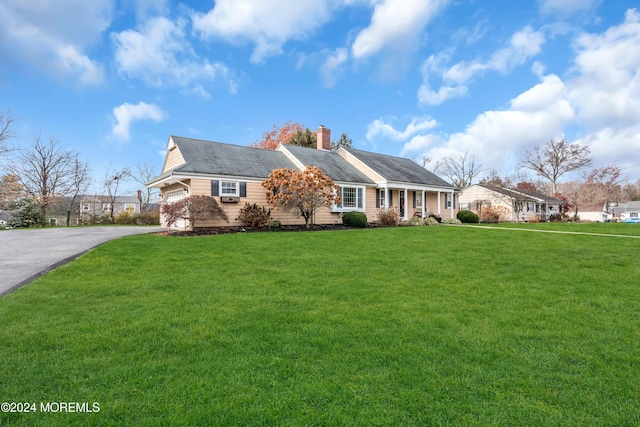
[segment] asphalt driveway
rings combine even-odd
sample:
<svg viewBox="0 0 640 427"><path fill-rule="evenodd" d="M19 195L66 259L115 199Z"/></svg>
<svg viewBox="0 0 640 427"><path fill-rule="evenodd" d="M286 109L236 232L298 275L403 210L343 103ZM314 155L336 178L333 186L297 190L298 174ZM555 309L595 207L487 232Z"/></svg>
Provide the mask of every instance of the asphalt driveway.
<svg viewBox="0 0 640 427"><path fill-rule="evenodd" d="M76 227L41 229L25 229L0 231L0 296L1 296L29 283L39 276L54 268L72 260L90 249L108 241L124 236L162 231L162 227L144 226L113 226L97 227Z"/></svg>

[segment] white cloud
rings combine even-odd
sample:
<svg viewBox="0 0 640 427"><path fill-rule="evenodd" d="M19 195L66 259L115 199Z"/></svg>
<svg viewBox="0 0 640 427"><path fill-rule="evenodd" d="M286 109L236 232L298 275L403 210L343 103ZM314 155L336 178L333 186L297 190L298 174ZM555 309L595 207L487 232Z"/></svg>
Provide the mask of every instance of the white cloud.
<svg viewBox="0 0 640 427"><path fill-rule="evenodd" d="M477 116L474 121L467 126L464 132L459 132L448 136L428 134L422 135L428 143L421 145L413 141L406 142L402 153L416 152L426 147L427 151L422 153L437 161L441 158L452 154L473 153L481 160L486 168L501 170L508 164L513 164L524 151L553 137L562 137L564 127L575 120L575 113L568 100L566 87L557 75L549 75L542 78L540 83L511 100L509 108L504 110L487 111Z"/></svg>
<svg viewBox="0 0 640 427"><path fill-rule="evenodd" d="M133 104L125 103L113 109L113 114L117 122L112 130L112 134L117 138L121 140L130 140L130 129L133 122L144 120L151 120L155 122L160 122L168 118L168 114L155 105L142 102L134 105Z"/></svg>
<svg viewBox="0 0 640 427"><path fill-rule="evenodd" d="M175 22L163 17L157 17L146 21L139 30L129 30L112 34L116 49L115 57L119 72L124 75L141 79L153 86L160 86L167 84L187 87L195 82L221 80L228 84L229 89L233 94L238 86L231 77L229 69L221 63L212 63L208 60L199 58L186 38L185 27L187 23L185 19L179 19ZM200 84L194 90L206 98L210 96Z"/></svg>
<svg viewBox="0 0 640 427"><path fill-rule="evenodd" d="M115 0L98 0L89 2L82 0L61 0L56 2L7 0L0 3L0 49L9 53L15 61L27 61L36 67L41 68L58 78L75 80L82 85L96 85L103 81L102 65L89 57L85 51L99 41L103 33L110 24L115 4Z"/></svg>
<svg viewBox="0 0 640 427"><path fill-rule="evenodd" d="M333 51L328 53L325 61L322 65L319 70L320 75L325 87L331 88L335 86L337 82L338 76L342 71L344 65L348 59L348 51L344 48L338 48Z"/></svg>
<svg viewBox="0 0 640 427"><path fill-rule="evenodd" d="M351 48L354 58L358 59L367 57L375 54L386 48L397 50L405 50L414 47L421 33L430 20L441 11L449 0L385 0L375 5L370 25L358 34Z"/></svg>
<svg viewBox="0 0 640 427"><path fill-rule="evenodd" d="M539 0L540 4L540 11L544 14L558 16L562 18L581 12L594 10L603 0Z"/></svg>
<svg viewBox="0 0 640 427"><path fill-rule="evenodd" d="M571 90L570 97L579 110L581 117L590 128L629 126L640 122L640 41L640 12L632 9L627 11L624 23L618 26L612 27L602 34L584 34L577 38L575 45L577 50L574 71L577 75L568 84Z"/></svg>
<svg viewBox="0 0 640 427"><path fill-rule="evenodd" d="M542 32L535 31L528 26L513 35L508 46L493 53L488 61L474 61L470 63L461 62L448 69L444 74L445 81L461 84L467 82L477 73L492 70L500 73L505 74L512 70L515 66L520 65L540 52L541 48L545 41L545 38Z"/></svg>
<svg viewBox="0 0 640 427"><path fill-rule="evenodd" d="M567 82L568 96L578 112L579 122L586 127L580 140L591 144L593 156L608 161L619 161L624 164L630 152L640 152L640 71L640 12L634 9L626 11L624 23L610 28L602 34L583 34L576 39L575 46L577 52L572 78Z"/></svg>
<svg viewBox="0 0 640 427"><path fill-rule="evenodd" d="M299 40L307 37L329 20L331 11L341 5L341 1L257 0L218 0L207 14L194 13L192 17L194 30L205 38L217 37L233 42L238 41L254 43L255 47L250 60L255 63L261 63L268 57L280 54L285 43L292 39Z"/></svg>
<svg viewBox="0 0 640 427"><path fill-rule="evenodd" d="M535 30L528 26L513 34L507 47L495 51L487 61L476 60L471 62L460 62L448 68L444 65L450 60L451 52L441 52L436 55L431 55L422 65L423 83L419 88L417 96L420 104L425 105L438 105L452 98L463 96L468 90L467 83L477 74L489 71L495 71L505 75L517 66L522 64L540 52L545 40L543 33ZM430 82L434 77L442 80L443 84L438 90L433 90Z"/></svg>
<svg viewBox="0 0 640 427"><path fill-rule="evenodd" d="M487 111L477 116L463 131L449 135L439 135L441 142L427 144L426 155L437 160L440 156L469 151L478 157L488 169L492 168L504 173L510 172L525 151L544 144L550 139L567 136L570 140L591 146L592 158L600 164L614 163L623 168L637 167L637 158L630 158L629 153L640 153L640 62L640 12L633 9L627 11L623 23L611 27L602 33L577 35L573 44L575 51L574 64L564 81L558 76L553 74L542 76L545 68L540 64L534 64L532 70L540 76L540 82L511 100L508 108L497 111ZM417 152L422 146L410 141L405 144L405 151ZM565 135L569 129L575 134Z"/></svg>
<svg viewBox="0 0 640 427"><path fill-rule="evenodd" d="M405 129L401 131L397 130L391 125L387 123L382 119L377 119L368 125L368 130L366 136L369 141L371 141L377 138L384 138L396 141L403 141L418 133L427 131L432 129L438 125L437 121L428 116L422 117L413 117Z"/></svg>

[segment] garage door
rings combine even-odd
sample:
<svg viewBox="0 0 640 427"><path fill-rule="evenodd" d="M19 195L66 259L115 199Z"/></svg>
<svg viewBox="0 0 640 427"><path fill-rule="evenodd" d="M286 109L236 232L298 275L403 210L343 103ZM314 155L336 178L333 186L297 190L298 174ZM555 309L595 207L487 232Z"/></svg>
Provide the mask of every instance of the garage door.
<svg viewBox="0 0 640 427"><path fill-rule="evenodd" d="M166 203L172 203L180 200L186 197L186 191L182 190L178 190L176 191L172 191L165 194L164 201ZM173 226L174 228L178 228L185 229L185 219L180 219ZM166 225L166 222L163 217L162 225Z"/></svg>

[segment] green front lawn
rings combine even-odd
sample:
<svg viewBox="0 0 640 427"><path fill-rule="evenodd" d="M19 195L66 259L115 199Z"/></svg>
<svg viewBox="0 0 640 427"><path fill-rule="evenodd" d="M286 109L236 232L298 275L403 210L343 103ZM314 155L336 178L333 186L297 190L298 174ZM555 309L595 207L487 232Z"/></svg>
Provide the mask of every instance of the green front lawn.
<svg viewBox="0 0 640 427"><path fill-rule="evenodd" d="M453 425L561 425L639 425L640 421L640 309L638 248L640 239L555 234L440 226L324 232L251 233L210 237L176 238L147 235L124 238L104 245L0 300L0 402L99 402L100 413L0 413L0 425L46 426L51 425Z"/></svg>

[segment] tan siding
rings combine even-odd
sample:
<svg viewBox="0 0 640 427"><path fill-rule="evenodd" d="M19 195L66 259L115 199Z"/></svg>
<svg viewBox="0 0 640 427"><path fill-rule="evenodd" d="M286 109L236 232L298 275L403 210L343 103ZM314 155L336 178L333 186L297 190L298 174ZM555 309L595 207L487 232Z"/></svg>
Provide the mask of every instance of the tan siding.
<svg viewBox="0 0 640 427"><path fill-rule="evenodd" d="M367 176L367 177L375 182L379 182L384 181L384 178L376 173L369 167L350 153L349 153L344 150L340 150L339 152L342 157L355 167L361 172Z"/></svg>
<svg viewBox="0 0 640 427"><path fill-rule="evenodd" d="M169 150L166 156L165 162L163 170L163 173L173 169L185 163L185 161L182 155L177 147L176 147Z"/></svg>
<svg viewBox="0 0 640 427"><path fill-rule="evenodd" d="M191 182L191 195L202 195L211 196L211 179L192 179Z"/></svg>
<svg viewBox="0 0 640 427"><path fill-rule="evenodd" d="M368 222L377 222L378 218L377 219L376 196L376 189L372 187L366 187L366 197L365 214L366 212Z"/></svg>

